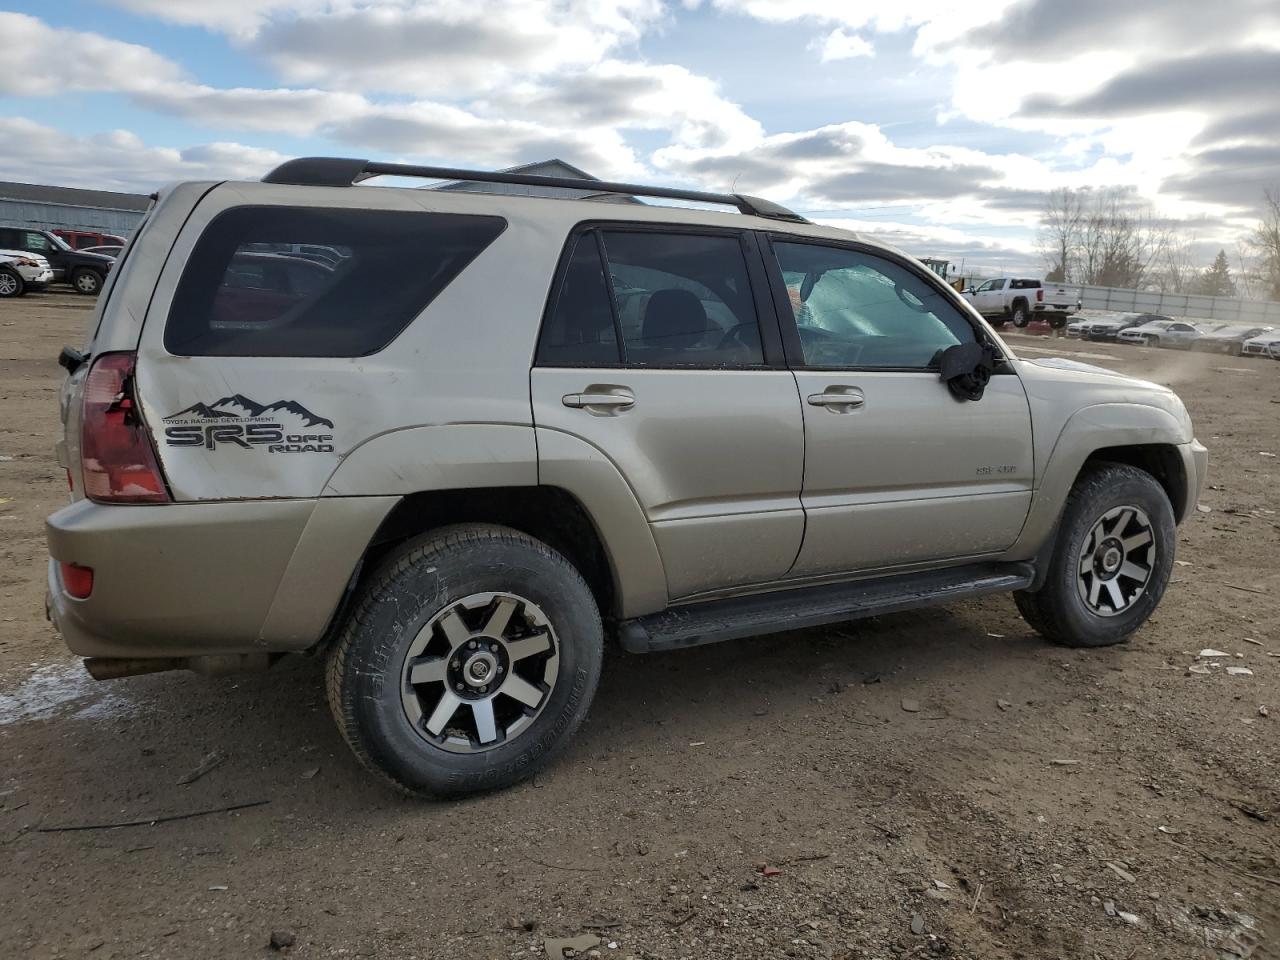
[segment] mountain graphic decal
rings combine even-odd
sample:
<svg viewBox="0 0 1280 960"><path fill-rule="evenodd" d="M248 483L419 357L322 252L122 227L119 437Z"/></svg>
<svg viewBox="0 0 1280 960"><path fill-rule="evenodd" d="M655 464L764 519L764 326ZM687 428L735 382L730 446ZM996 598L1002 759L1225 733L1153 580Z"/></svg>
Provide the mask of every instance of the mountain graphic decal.
<svg viewBox="0 0 1280 960"><path fill-rule="evenodd" d="M221 420L256 418L277 414L289 414L302 420L306 427L322 426L331 429L335 426L333 421L316 415L300 403L290 400L278 400L269 404L261 404L239 393L219 399L210 404L197 403L164 418L167 421L192 419Z"/></svg>

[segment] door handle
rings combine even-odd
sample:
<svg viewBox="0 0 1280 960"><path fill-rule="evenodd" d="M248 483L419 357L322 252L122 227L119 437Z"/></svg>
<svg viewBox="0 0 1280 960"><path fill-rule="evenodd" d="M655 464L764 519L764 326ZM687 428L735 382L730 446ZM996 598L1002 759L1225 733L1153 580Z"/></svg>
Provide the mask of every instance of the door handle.
<svg viewBox="0 0 1280 960"><path fill-rule="evenodd" d="M826 407L835 412L842 412L838 408L846 408L853 409L863 406L865 402L865 397L861 390L855 387L831 386L821 393L812 394L807 397L807 403L814 406Z"/></svg>
<svg viewBox="0 0 1280 960"><path fill-rule="evenodd" d="M583 393L567 394L562 397L562 404L567 407L574 408L627 409L635 405L635 397L629 393L617 393L587 392Z"/></svg>

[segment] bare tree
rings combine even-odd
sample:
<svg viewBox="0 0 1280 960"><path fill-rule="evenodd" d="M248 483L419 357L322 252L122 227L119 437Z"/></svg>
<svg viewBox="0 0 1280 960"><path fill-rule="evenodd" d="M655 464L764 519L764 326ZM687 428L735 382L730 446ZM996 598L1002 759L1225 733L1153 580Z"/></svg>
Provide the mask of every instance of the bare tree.
<svg viewBox="0 0 1280 960"><path fill-rule="evenodd" d="M1256 269L1261 295L1280 302L1280 187L1265 189L1263 215L1248 243L1256 259Z"/></svg>
<svg viewBox="0 0 1280 960"><path fill-rule="evenodd" d="M1085 193L1067 188L1059 188L1050 192L1047 198L1037 242L1038 248L1047 268L1046 280L1060 282L1072 279L1075 258L1085 217Z"/></svg>
<svg viewBox="0 0 1280 960"><path fill-rule="evenodd" d="M1164 292L1171 293L1189 293L1199 275L1192 252L1196 240L1194 236L1187 239L1170 238L1161 251L1153 268L1149 273L1147 280Z"/></svg>
<svg viewBox="0 0 1280 960"><path fill-rule="evenodd" d="M1134 288L1142 284L1153 264L1169 242L1171 231L1158 220L1151 206L1132 204L1125 190L1109 189L1092 193L1081 232L1079 281L1092 285Z"/></svg>

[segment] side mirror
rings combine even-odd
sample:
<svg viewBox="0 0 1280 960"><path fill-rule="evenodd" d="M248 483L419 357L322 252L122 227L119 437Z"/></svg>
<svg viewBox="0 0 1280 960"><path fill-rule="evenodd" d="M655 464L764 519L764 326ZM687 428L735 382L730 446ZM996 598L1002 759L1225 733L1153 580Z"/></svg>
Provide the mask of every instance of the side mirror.
<svg viewBox="0 0 1280 960"><path fill-rule="evenodd" d="M968 288L963 289L962 294L975 294L975 289L971 287L966 287Z"/></svg>
<svg viewBox="0 0 1280 960"><path fill-rule="evenodd" d="M939 361L940 376L954 396L960 400L976 401L981 399L992 374L996 360L996 354L991 346L974 342L953 345L942 352Z"/></svg>

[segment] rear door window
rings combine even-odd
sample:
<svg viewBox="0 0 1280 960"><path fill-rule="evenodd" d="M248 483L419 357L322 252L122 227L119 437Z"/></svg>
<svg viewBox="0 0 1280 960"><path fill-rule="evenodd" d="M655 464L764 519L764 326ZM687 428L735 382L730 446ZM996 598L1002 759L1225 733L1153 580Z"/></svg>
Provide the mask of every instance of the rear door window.
<svg viewBox="0 0 1280 960"><path fill-rule="evenodd" d="M698 235L673 233L605 231L603 237L619 325L622 335L627 366L748 366L764 364L758 320L741 238L736 235Z"/></svg>
<svg viewBox="0 0 1280 960"><path fill-rule="evenodd" d="M506 221L498 217L390 211L250 206L233 208L217 216L197 241L180 280L169 313L163 342L171 354L192 356L310 356L351 357L371 354L385 347L503 231Z"/></svg>

